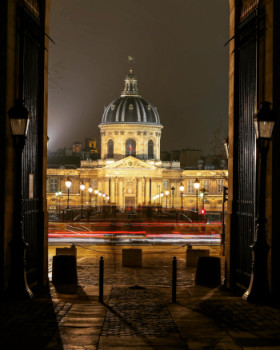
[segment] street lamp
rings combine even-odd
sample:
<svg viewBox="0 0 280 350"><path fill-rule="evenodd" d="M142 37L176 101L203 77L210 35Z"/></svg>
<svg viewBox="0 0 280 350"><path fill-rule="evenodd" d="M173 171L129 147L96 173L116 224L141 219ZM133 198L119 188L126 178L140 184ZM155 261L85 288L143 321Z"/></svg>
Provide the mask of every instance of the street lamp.
<svg viewBox="0 0 280 350"><path fill-rule="evenodd" d="M70 189L72 185L72 180L68 177L66 181L65 180L65 184L67 188L68 192L67 205L67 209L69 209L69 199Z"/></svg>
<svg viewBox="0 0 280 350"><path fill-rule="evenodd" d="M181 210L183 210L183 198L184 186L182 182L179 187L179 188L181 195Z"/></svg>
<svg viewBox="0 0 280 350"><path fill-rule="evenodd" d="M59 212L60 215L60 198L62 195L62 193L61 188L59 191L55 193L55 194L58 199L59 207L58 206Z"/></svg>
<svg viewBox="0 0 280 350"><path fill-rule="evenodd" d="M165 191L166 201L166 210L167 208L167 197L168 199L169 191L167 190Z"/></svg>
<svg viewBox="0 0 280 350"><path fill-rule="evenodd" d="M162 191L160 194L160 203L162 206L163 197L164 195Z"/></svg>
<svg viewBox="0 0 280 350"><path fill-rule="evenodd" d="M200 191L200 197L202 201L202 210L204 210L204 204L206 190L204 189L206 188L202 188Z"/></svg>
<svg viewBox="0 0 280 350"><path fill-rule="evenodd" d="M97 206L97 200L98 190L96 189L94 190L95 198L95 206Z"/></svg>
<svg viewBox="0 0 280 350"><path fill-rule="evenodd" d="M194 183L194 187L196 191L196 211L198 214L198 190L200 187L200 183L198 179L196 179Z"/></svg>
<svg viewBox="0 0 280 350"><path fill-rule="evenodd" d="M174 201L175 187L173 186L171 187L172 199L172 209L174 209Z"/></svg>
<svg viewBox="0 0 280 350"><path fill-rule="evenodd" d="M258 151L259 162L256 163L260 165L260 177L258 182L257 195L258 200L257 203L257 217L255 230L256 232L256 239L252 247L252 266L251 279L249 287L243 296L243 300L254 301L263 301L269 299L269 289L267 269L267 264L269 248L266 239L266 218L265 213L266 191L266 180L267 156L275 122L275 113L271 110L269 102L263 102L261 107L258 112L254 115L254 125L256 134Z"/></svg>
<svg viewBox="0 0 280 350"><path fill-rule="evenodd" d="M85 217L83 215L83 193L85 189L85 184L83 182L80 184L81 196L81 218Z"/></svg>
<svg viewBox="0 0 280 350"><path fill-rule="evenodd" d="M91 197L93 190L92 186L90 185L89 189L88 187L89 197L89 203L91 207Z"/></svg>
<svg viewBox="0 0 280 350"><path fill-rule="evenodd" d="M100 208L99 209L101 213L101 200L102 192L99 191L98 193L99 199L99 206Z"/></svg>
<svg viewBox="0 0 280 350"><path fill-rule="evenodd" d="M15 188L14 211L14 224L12 240L10 244L11 252L11 273L9 283L9 294L22 299L28 299L33 297L33 294L28 285L26 277L26 266L25 253L28 245L24 239L23 221L22 202L22 155L25 144L26 135L27 135L30 118L29 113L24 104L24 100L16 99L13 107L8 112L15 149Z"/></svg>
<svg viewBox="0 0 280 350"><path fill-rule="evenodd" d="M91 185L90 185L88 189L89 195L89 211L88 215L91 216L91 209L92 195L93 189Z"/></svg>

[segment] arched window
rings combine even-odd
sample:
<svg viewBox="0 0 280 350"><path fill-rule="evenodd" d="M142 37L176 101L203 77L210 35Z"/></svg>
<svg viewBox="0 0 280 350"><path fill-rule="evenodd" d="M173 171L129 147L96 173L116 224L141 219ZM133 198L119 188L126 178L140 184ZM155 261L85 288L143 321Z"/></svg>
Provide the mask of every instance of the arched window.
<svg viewBox="0 0 280 350"><path fill-rule="evenodd" d="M112 139L110 139L107 144L107 158L113 158L114 154L114 143Z"/></svg>
<svg viewBox="0 0 280 350"><path fill-rule="evenodd" d="M136 157L136 141L133 139L128 139L126 142L126 156L132 156Z"/></svg>
<svg viewBox="0 0 280 350"><path fill-rule="evenodd" d="M148 145L148 159L150 159L154 158L154 142L151 140L149 140Z"/></svg>

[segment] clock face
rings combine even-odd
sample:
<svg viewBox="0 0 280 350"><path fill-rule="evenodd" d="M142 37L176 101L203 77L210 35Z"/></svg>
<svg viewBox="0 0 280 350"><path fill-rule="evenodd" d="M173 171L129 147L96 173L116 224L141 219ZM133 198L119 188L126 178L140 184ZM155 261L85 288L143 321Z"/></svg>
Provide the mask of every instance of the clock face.
<svg viewBox="0 0 280 350"><path fill-rule="evenodd" d="M130 195L133 191L131 187L130 186L127 190L127 191Z"/></svg>
<svg viewBox="0 0 280 350"><path fill-rule="evenodd" d="M132 162L129 162L128 165L131 166L132 166Z"/></svg>

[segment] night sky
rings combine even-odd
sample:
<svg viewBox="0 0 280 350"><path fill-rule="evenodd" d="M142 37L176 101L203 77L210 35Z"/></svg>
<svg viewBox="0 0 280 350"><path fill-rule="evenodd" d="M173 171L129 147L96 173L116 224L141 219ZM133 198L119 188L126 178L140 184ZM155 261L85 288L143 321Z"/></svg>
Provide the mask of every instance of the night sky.
<svg viewBox="0 0 280 350"><path fill-rule="evenodd" d="M51 4L50 35L56 45L50 42L49 53L49 112L48 135L50 139L48 146L51 151L64 147L70 147L74 141L84 142L85 137L94 137L99 140L99 125L103 113L104 107L119 96L124 86L124 79L129 70L128 55L135 57L134 70L138 80L138 86L140 95L157 107L163 127L161 142L161 150L172 150L186 148L202 148L205 153L210 152L210 144L215 130L219 129L221 138L226 137L228 106L228 46L224 46L228 39L229 13L228 0L58 0L53 0Z"/></svg>

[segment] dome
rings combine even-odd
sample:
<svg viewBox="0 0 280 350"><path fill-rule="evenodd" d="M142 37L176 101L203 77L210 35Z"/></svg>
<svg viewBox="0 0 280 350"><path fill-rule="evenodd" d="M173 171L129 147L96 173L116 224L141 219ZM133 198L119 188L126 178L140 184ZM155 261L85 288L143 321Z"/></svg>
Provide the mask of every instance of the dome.
<svg viewBox="0 0 280 350"><path fill-rule="evenodd" d="M147 101L141 97L138 93L137 83L137 79L132 70L130 70L125 80L125 86L124 90L119 98L110 103L105 109L104 113L102 117L101 124L124 123L131 123L160 124L160 120L157 108Z"/></svg>

